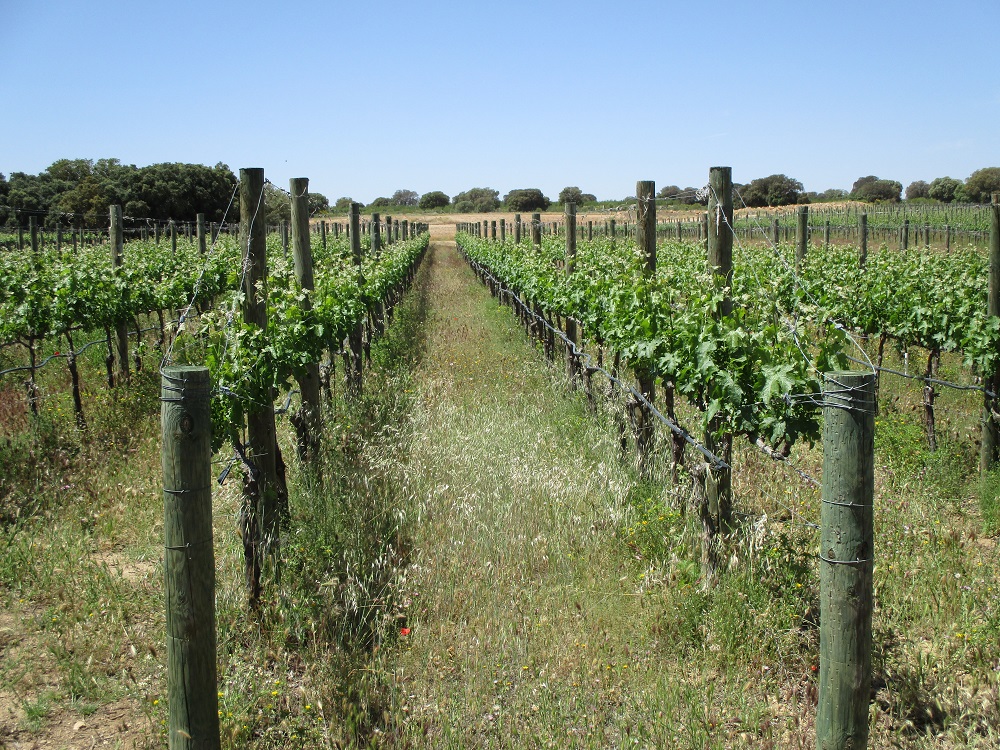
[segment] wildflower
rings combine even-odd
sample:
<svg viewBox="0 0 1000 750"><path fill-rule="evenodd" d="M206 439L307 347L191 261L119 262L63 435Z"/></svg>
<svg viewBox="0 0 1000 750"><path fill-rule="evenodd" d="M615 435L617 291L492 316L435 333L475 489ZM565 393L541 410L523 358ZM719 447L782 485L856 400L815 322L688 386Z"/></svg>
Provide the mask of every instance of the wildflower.
<svg viewBox="0 0 1000 750"><path fill-rule="evenodd" d="M411 629L407 627L404 627L400 629L400 635L402 636L406 636L410 635L411 631Z"/></svg>

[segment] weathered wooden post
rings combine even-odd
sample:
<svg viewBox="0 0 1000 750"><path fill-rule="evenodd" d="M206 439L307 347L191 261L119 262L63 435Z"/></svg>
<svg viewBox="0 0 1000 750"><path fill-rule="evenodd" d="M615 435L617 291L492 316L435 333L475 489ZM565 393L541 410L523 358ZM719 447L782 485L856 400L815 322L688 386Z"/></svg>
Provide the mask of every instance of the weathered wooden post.
<svg viewBox="0 0 1000 750"><path fill-rule="evenodd" d="M867 213L863 212L858 216L859 221L860 249L860 258L859 262L861 269L866 266L868 250L868 218Z"/></svg>
<svg viewBox="0 0 1000 750"><path fill-rule="evenodd" d="M801 273L801 267L806 257L809 227L808 222L808 206L803 205L798 207L797 212L796 240L795 271L797 275Z"/></svg>
<svg viewBox="0 0 1000 750"><path fill-rule="evenodd" d="M360 316L349 336L350 364L348 371L348 392L354 396L359 396L362 390L363 362L363 337L362 320ZM360 239L360 204L352 202L349 211L350 240L353 260L356 269L359 287L364 285L364 279L362 269L362 251Z"/></svg>
<svg viewBox="0 0 1000 750"><path fill-rule="evenodd" d="M924 228L924 247L929 249L930 245L930 231L931 231L929 223L925 223Z"/></svg>
<svg viewBox="0 0 1000 750"><path fill-rule="evenodd" d="M205 213L197 213L196 218L196 235L198 247L201 254L205 254L207 251L205 224Z"/></svg>
<svg viewBox="0 0 1000 750"><path fill-rule="evenodd" d="M910 224L909 219L905 219L903 223L902 232L902 249L907 250L909 246L909 234Z"/></svg>
<svg viewBox="0 0 1000 750"><path fill-rule="evenodd" d="M309 233L308 178L292 178L290 182L292 247L296 279L300 288L308 294L300 304L306 314L311 308L310 294L314 288L313 263ZM303 365L300 372L296 373L301 397L301 408L290 418L297 433L297 452L300 460L311 460L317 453L320 437L321 423L319 362L310 362Z"/></svg>
<svg viewBox="0 0 1000 750"><path fill-rule="evenodd" d="M945 247L947 252L950 252L951 244L951 227L947 223L944 227L945 241Z"/></svg>
<svg viewBox="0 0 1000 750"><path fill-rule="evenodd" d="M497 223L494 219L490 223L490 239L495 241L497 238Z"/></svg>
<svg viewBox="0 0 1000 750"><path fill-rule="evenodd" d="M831 222L827 219L824 226L824 247L829 250L831 235Z"/></svg>
<svg viewBox="0 0 1000 750"><path fill-rule="evenodd" d="M501 242L506 242L506 220L502 218L499 222L499 226L500 238Z"/></svg>
<svg viewBox="0 0 1000 750"><path fill-rule="evenodd" d="M733 260L732 256L733 240L732 224L733 214L732 179L730 167L712 167L709 178L708 229L708 264L728 290L715 315L720 319L730 317L732 310ZM718 528L726 533L732 526L732 485L731 468L712 468L706 472L706 495L709 513L716 519ZM726 423L720 415L710 421L705 437L705 445L727 464L731 466L732 444L732 433L726 430Z"/></svg>
<svg viewBox="0 0 1000 750"><path fill-rule="evenodd" d="M780 232L779 221L776 217L772 222L772 242L775 247L778 247L780 240Z"/></svg>
<svg viewBox="0 0 1000 750"><path fill-rule="evenodd" d="M653 279L656 272L656 238L655 234L656 220L655 181L637 181L636 186L637 210L637 245L645 260L643 272L647 280ZM633 406L635 433L639 468L643 475L648 475L650 471L650 459L653 451L655 434L652 412L647 404L640 401ZM653 404L655 399L655 374L647 365L636 368L635 373L640 394L649 404Z"/></svg>
<svg viewBox="0 0 1000 750"><path fill-rule="evenodd" d="M536 248L540 248L541 244L541 217L540 213L533 213L531 221L531 232L532 244L536 246Z"/></svg>
<svg viewBox="0 0 1000 750"><path fill-rule="evenodd" d="M575 269L575 261L577 248L576 235L576 203L566 202L564 210L566 225L565 252L565 274L570 277ZM571 386L575 385L579 372L578 362L575 354L571 346L566 347L566 372ZM573 345L580 345L580 336L576 321L570 316L566 317L566 335Z"/></svg>
<svg viewBox="0 0 1000 750"><path fill-rule="evenodd" d="M241 518L246 561L246 575L250 606L255 609L259 606L261 591L261 572L265 556L272 557L276 582L280 580L280 506L282 491L277 472L277 445L272 394L269 388L259 395L247 406L247 457L254 468L244 487L244 505ZM259 168L246 168L240 170L240 188L241 244L245 269L242 310L244 323L263 332L267 332L267 280L266 227L262 213L257 210L262 203L264 187L264 171Z"/></svg>
<svg viewBox="0 0 1000 750"><path fill-rule="evenodd" d="M109 233L111 240L111 257L113 270L116 276L120 273L120 269L123 263L123 247L122 210L120 205L112 205L109 207L110 221ZM128 327L126 321L121 321L116 324L119 371L123 380L128 381L130 377L130 371L128 351Z"/></svg>
<svg viewBox="0 0 1000 750"><path fill-rule="evenodd" d="M995 415L999 398L987 392L1000 393L1000 367L989 373L984 373L984 384L985 389L981 439L980 470L984 474L996 465L1000 443L997 419ZM991 229L989 243L989 263L988 316L1000 316L1000 193L993 193L990 208Z"/></svg>
<svg viewBox="0 0 1000 750"><path fill-rule="evenodd" d="M874 373L832 372L824 376L823 478L821 516L820 569L820 638L819 699L816 728L818 750L860 750L867 747L871 685L873 573L874 422L876 402Z"/></svg>
<svg viewBox="0 0 1000 750"><path fill-rule="evenodd" d="M164 516L164 567L167 649L168 747L172 750L212 750L221 748L218 707L215 616L215 571L212 516L211 384L207 367L166 367L162 374L161 400L162 460Z"/></svg>
<svg viewBox="0 0 1000 750"><path fill-rule="evenodd" d="M521 241L522 231L522 222L520 213L516 213L514 217L514 242L519 245Z"/></svg>
<svg viewBox="0 0 1000 750"><path fill-rule="evenodd" d="M176 254L177 250L177 228L176 223L173 219L169 219L169 232L170 236L171 248L172 253Z"/></svg>
<svg viewBox="0 0 1000 750"><path fill-rule="evenodd" d="M372 257L377 258L380 256L382 246L381 225L380 217L378 213L373 213L371 223L371 249Z"/></svg>

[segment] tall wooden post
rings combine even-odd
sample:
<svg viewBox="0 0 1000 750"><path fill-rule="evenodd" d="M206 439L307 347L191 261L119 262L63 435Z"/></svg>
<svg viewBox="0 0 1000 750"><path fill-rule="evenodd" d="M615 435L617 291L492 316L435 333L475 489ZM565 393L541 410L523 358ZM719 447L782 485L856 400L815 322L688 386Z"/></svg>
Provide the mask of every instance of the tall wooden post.
<svg viewBox="0 0 1000 750"><path fill-rule="evenodd" d="M301 409L291 418L297 434L297 447L300 460L311 460L316 454L319 443L321 422L319 362L310 362L302 366L302 371L296 374L301 397ZM308 178L292 178L290 182L292 246L295 275L300 288L308 293L312 292L314 288L313 263L309 231ZM307 313L311 308L311 297L307 294L300 307Z"/></svg>
<svg viewBox="0 0 1000 750"><path fill-rule="evenodd" d="M171 246L171 250L174 255L177 251L177 228L176 223L173 219L169 219L169 230Z"/></svg>
<svg viewBox="0 0 1000 750"><path fill-rule="evenodd" d="M732 180L730 167L714 167L710 170L709 181L710 187L708 209L708 264L728 290L716 313L719 318L729 317L732 311L733 261L732 257L733 239L732 225L733 213ZM710 514L717 519L718 527L726 532L732 525L732 482L730 469L714 468L706 472L706 497ZM721 415L710 421L704 444L727 464L731 465L732 443L732 434L725 429L726 425Z"/></svg>
<svg viewBox="0 0 1000 750"><path fill-rule="evenodd" d="M167 367L162 374L161 402L162 457L165 549L164 561L167 649L168 747L172 750L214 750L221 747L218 709L215 610L215 571L212 516L212 458L211 385L207 367Z"/></svg>
<svg viewBox="0 0 1000 750"><path fill-rule="evenodd" d="M371 222L371 248L372 256L377 259L380 256L382 245L381 224L380 215L373 212Z"/></svg>
<svg viewBox="0 0 1000 750"><path fill-rule="evenodd" d="M868 218L867 213L863 212L859 215L860 255L860 267L863 268L866 266L868 250Z"/></svg>
<svg viewBox="0 0 1000 750"><path fill-rule="evenodd" d="M656 220L655 181L637 181L636 186L637 210L637 246L644 259L644 277L649 281L656 275L656 238L655 234ZM640 471L645 475L649 473L651 456L654 444L654 428L652 412L646 404L640 402L634 405L634 416L635 434ZM647 366L637 367L635 372L639 391L649 404L653 404L655 399L655 373Z"/></svg>
<svg viewBox="0 0 1000 750"><path fill-rule="evenodd" d="M277 461L277 446L272 393L268 390L256 398L247 408L247 457L256 470L246 484L243 513L243 524L250 605L255 608L259 605L261 590L261 570L266 555L273 558L275 580L279 578L279 540L281 487L278 482ZM267 333L267 283L266 228L263 212L259 210L263 201L264 173L261 168L247 168L240 171L240 188L241 244L245 268L242 311L245 324Z"/></svg>
<svg viewBox="0 0 1000 750"><path fill-rule="evenodd" d="M514 238L515 244L519 245L521 241L522 231L522 225L521 214L517 213L514 217Z"/></svg>
<svg viewBox="0 0 1000 750"><path fill-rule="evenodd" d="M991 227L989 245L989 279L987 312L989 316L1000 316L1000 193L993 193L990 208ZM1000 438L995 412L1000 399L985 393L981 437L980 469L984 474L996 465ZM987 391L991 391L995 394L1000 393L1000 368L990 373L984 373L984 385Z"/></svg>
<svg viewBox="0 0 1000 750"><path fill-rule="evenodd" d="M494 219L490 223L490 239L495 241L497 238L497 223Z"/></svg>
<svg viewBox="0 0 1000 750"><path fill-rule="evenodd" d="M501 242L505 242L506 238L506 223L505 219L501 219L499 222L500 238Z"/></svg>
<svg viewBox="0 0 1000 750"><path fill-rule="evenodd" d="M823 468L820 557L820 636L819 701L816 726L818 750L859 750L867 747L871 682L873 582L873 533L875 377L874 373L834 372L826 374L824 387Z"/></svg>
<svg viewBox="0 0 1000 750"><path fill-rule="evenodd" d="M363 336L362 321L360 317L349 336L349 344L351 361L348 376L348 391L355 396L360 395L362 388ZM362 269L362 252L360 238L360 205L352 202L349 211L350 239L353 261L356 268L359 287L364 285L364 279Z"/></svg>
<svg viewBox="0 0 1000 750"><path fill-rule="evenodd" d="M796 239L795 270L796 274L800 274L802 265L806 257L807 249L809 227L808 220L808 206L804 205L798 207L797 214Z"/></svg>
<svg viewBox="0 0 1000 750"><path fill-rule="evenodd" d="M775 218L772 223L772 244L777 248L780 242L780 235L779 220Z"/></svg>
<svg viewBox="0 0 1000 750"><path fill-rule="evenodd" d="M909 234L910 224L909 219L905 219L903 223L902 234L902 249L907 250L909 246Z"/></svg>
<svg viewBox="0 0 1000 750"><path fill-rule="evenodd" d="M123 263L123 245L122 212L121 206L117 205L109 206L110 222L109 235L111 239L111 252L112 266L117 276ZM126 321L121 321L116 324L118 357L120 376L127 381L130 376L130 369L128 351L128 326Z"/></svg>
<svg viewBox="0 0 1000 750"><path fill-rule="evenodd" d="M387 247L393 243L393 218L387 214L384 221L385 233L383 239L383 244Z"/></svg>
<svg viewBox="0 0 1000 750"><path fill-rule="evenodd" d="M566 202L564 210L566 225L565 252L565 272L567 276L572 275L575 269L575 261L577 248L576 233L576 203ZM571 385L575 385L579 372L578 361L571 347L567 347L566 354L566 368L567 376ZM575 345L579 345L580 337L576 320L567 315L566 324L566 337Z"/></svg>
<svg viewBox="0 0 1000 750"><path fill-rule="evenodd" d="M198 213L196 216L196 234L199 252L204 255L207 251L205 219L205 213Z"/></svg>
<svg viewBox="0 0 1000 750"><path fill-rule="evenodd" d="M541 246L541 217L540 213L533 213L531 221L531 232L532 242L537 248Z"/></svg>

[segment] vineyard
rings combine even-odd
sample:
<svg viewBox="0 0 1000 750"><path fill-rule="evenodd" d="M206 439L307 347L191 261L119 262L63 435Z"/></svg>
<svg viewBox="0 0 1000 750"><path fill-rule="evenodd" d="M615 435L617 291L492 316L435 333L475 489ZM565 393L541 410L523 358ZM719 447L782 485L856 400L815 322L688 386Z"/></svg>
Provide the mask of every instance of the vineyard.
<svg viewBox="0 0 1000 750"><path fill-rule="evenodd" d="M345 226L308 218L306 179L289 184L290 224L268 228L258 218L265 184L261 170L242 170L226 221L142 225L112 207L108 231L27 232L0 237L0 474L0 597L9 613L0 624L0 747L36 738L65 747L114 727L120 745L188 747L434 747L513 746L770 747L994 747L1000 740L1000 592L993 567L998 529L996 396L1000 391L1000 215L996 206L923 208L917 213L850 207L778 213L741 208L726 169L711 170L707 212L696 222L657 222L654 185L638 182L636 204L612 218L578 217L572 203L556 222L505 216L455 227L350 212Z"/></svg>

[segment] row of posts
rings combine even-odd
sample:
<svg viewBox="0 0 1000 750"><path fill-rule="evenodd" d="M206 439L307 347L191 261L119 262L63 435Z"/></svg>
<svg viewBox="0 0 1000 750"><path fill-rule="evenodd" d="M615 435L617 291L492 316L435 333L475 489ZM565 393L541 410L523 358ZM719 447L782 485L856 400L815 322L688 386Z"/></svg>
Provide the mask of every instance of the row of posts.
<svg viewBox="0 0 1000 750"><path fill-rule="evenodd" d="M867 747L871 670L874 544L873 540L875 373L844 371L824 374L823 476L819 564L821 608L819 698L817 717L817 744L820 749ZM715 314L724 318L732 315L733 247L733 212L731 167L711 168L706 234L709 267L726 279L727 295ZM649 278L656 274L655 184L650 180L637 183L636 241L645 259L644 274ZM708 510L722 532L730 530L732 522L731 468L714 468L707 472L706 487ZM1000 316L1000 195L994 197L991 235L989 315ZM715 417L704 437L706 447L731 466L732 436L723 417ZM996 464L998 439L991 395L985 396L982 459L984 470ZM575 204L565 205L565 273L574 274L578 227ZM652 413L644 406L636 410L636 441L641 456L653 448ZM504 240L507 234L506 219L460 224L460 229L475 236ZM797 215L796 266L805 260L808 232L808 207L801 207ZM639 391L651 405L655 399L655 372L636 372ZM867 248L867 214L858 216L862 239L860 263L864 265ZM532 243L541 245L542 217L536 213L531 218ZM578 345L581 335L571 318L567 324L566 337ZM996 373L985 382L987 392L1000 392L1000 374ZM515 242L521 242L523 220L516 213L512 228Z"/></svg>
<svg viewBox="0 0 1000 750"><path fill-rule="evenodd" d="M220 748L216 662L215 597L215 572L212 537L211 408L212 389L207 367L165 367L162 382L161 413L163 444L165 561L169 720L168 737L169 748ZM279 485L274 408L269 402L248 407L246 457L253 463L259 501L243 509L252 516L243 531L257 531L253 539L244 538L251 606L258 606L261 594L260 572L270 558L273 569L278 565L280 512L276 490ZM265 225L255 217L241 221L240 242L246 253L243 322L267 330L266 298L258 292L267 274ZM362 224L356 202L350 208L347 226L332 225L335 238L342 229L348 233L359 285L363 284L361 232L371 232L373 254L381 249L383 240L407 239L427 230L426 224L373 217ZM289 183L292 203L291 240L297 282L304 291L313 289L307 178L295 178ZM297 379L303 405L299 416L318 437L320 408L320 380L318 363L310 363ZM240 216L252 217L265 185L262 168L240 170ZM353 394L360 393L362 360L362 323L349 334L348 386ZM326 223L320 223L318 231L325 239Z"/></svg>

